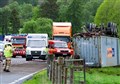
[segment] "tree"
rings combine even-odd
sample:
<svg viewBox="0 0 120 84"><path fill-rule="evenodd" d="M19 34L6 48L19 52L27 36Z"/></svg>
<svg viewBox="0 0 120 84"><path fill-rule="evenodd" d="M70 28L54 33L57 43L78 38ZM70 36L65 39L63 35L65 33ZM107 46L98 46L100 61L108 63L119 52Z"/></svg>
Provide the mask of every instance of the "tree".
<svg viewBox="0 0 120 84"><path fill-rule="evenodd" d="M18 33L19 33L20 25L19 13L18 12L16 9L12 9L10 19L11 25L12 29L11 27L11 32L15 34Z"/></svg>
<svg viewBox="0 0 120 84"><path fill-rule="evenodd" d="M26 22L30 20L31 20L31 19L33 15L33 11L31 10L33 10L33 6L30 4L25 4L25 3L22 5L20 5L20 15L21 27L23 27L24 22Z"/></svg>
<svg viewBox="0 0 120 84"><path fill-rule="evenodd" d="M21 28L21 33L36 33L37 26L36 21L32 20L26 22L25 23L22 29Z"/></svg>
<svg viewBox="0 0 120 84"><path fill-rule="evenodd" d="M38 18L40 18L41 12L41 8L39 6L33 7L32 13L33 13L32 19L33 18L35 20Z"/></svg>
<svg viewBox="0 0 120 84"><path fill-rule="evenodd" d="M51 38L52 34L52 20L51 19L43 18L39 18L36 20L37 26L36 32L41 33L47 33Z"/></svg>
<svg viewBox="0 0 120 84"><path fill-rule="evenodd" d="M9 6L11 10L10 17L10 23L11 33L14 33L15 34L19 32L20 27L20 23L19 10L19 4L16 2L13 3L9 5Z"/></svg>
<svg viewBox="0 0 120 84"><path fill-rule="evenodd" d="M80 32L81 28L80 29L81 23L82 22L81 19L80 15L81 17L81 13L83 6L82 8L83 1L81 0L73 0L73 1L69 7L68 6L67 14L66 15L68 16L66 16L69 22L72 22L73 32L73 33L78 32Z"/></svg>
<svg viewBox="0 0 120 84"><path fill-rule="evenodd" d="M114 0L104 0L104 1L100 6L97 11L95 18L95 23L100 24L98 23L103 23L107 24L107 23L109 20L110 16L108 16L110 12L110 10L112 10L115 4L116 0L112 1ZM111 2L112 2L112 3L111 4Z"/></svg>
<svg viewBox="0 0 120 84"><path fill-rule="evenodd" d="M66 16L69 5L70 4L67 4L63 2L59 2L59 10L58 15L59 13L58 21L63 22L67 21L67 17Z"/></svg>
<svg viewBox="0 0 120 84"><path fill-rule="evenodd" d="M22 33L47 33L50 37L52 34L52 20L51 19L43 18L39 18L36 20L32 20L25 22L24 27L19 31Z"/></svg>
<svg viewBox="0 0 120 84"><path fill-rule="evenodd" d="M100 6L97 11L95 18L95 20L94 20L96 24L104 23L107 24L108 22L112 22L117 23L117 27L119 31L118 34L120 37L120 28L119 30L120 24L120 18L119 20L120 14L120 7L119 3L120 5L120 0L104 0L104 1Z"/></svg>
<svg viewBox="0 0 120 84"><path fill-rule="evenodd" d="M56 2L58 0L47 0L46 2L41 5L41 17L44 17L52 19L54 21L56 21L58 18L58 6Z"/></svg>
<svg viewBox="0 0 120 84"><path fill-rule="evenodd" d="M2 29L2 34L8 34L10 29L9 28L9 22L10 12L10 8L7 6L3 7L0 11L0 18L1 22L0 20L0 25Z"/></svg>
<svg viewBox="0 0 120 84"><path fill-rule="evenodd" d="M97 9L103 1L104 0L90 0L86 1L87 2L83 5L82 16L81 17L82 21L82 25L85 25L83 24L94 22L94 19Z"/></svg>

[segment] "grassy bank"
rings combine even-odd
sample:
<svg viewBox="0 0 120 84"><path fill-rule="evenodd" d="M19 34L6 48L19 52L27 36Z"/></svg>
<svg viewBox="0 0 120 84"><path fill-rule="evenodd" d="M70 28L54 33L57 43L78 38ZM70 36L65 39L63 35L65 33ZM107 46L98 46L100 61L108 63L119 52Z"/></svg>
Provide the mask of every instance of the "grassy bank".
<svg viewBox="0 0 120 84"><path fill-rule="evenodd" d="M120 84L120 67L108 67L106 68L93 68L87 69L86 78L86 84ZM40 72L32 77L32 79L25 82L23 83L26 84L51 84L51 83L47 77L46 72L46 70L45 70L41 72ZM77 73L76 75L78 75Z"/></svg>
<svg viewBox="0 0 120 84"><path fill-rule="evenodd" d="M45 70L42 71L36 74L32 77L32 79L26 81L22 84L52 84L49 80L46 73L48 72Z"/></svg>

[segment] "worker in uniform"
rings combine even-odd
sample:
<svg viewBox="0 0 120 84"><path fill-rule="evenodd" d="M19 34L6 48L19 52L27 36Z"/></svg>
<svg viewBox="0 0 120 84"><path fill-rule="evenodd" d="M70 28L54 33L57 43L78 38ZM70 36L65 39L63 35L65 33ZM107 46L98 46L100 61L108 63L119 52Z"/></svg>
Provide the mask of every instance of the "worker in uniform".
<svg viewBox="0 0 120 84"><path fill-rule="evenodd" d="M6 44L4 50L5 61L3 69L3 71L8 72L10 72L11 59L12 55L13 55L13 51L12 46L11 44Z"/></svg>

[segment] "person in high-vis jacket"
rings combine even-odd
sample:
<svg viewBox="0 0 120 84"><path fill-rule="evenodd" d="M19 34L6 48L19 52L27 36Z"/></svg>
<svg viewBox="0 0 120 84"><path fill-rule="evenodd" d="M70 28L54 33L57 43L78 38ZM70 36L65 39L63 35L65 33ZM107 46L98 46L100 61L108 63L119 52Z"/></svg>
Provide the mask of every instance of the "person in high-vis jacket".
<svg viewBox="0 0 120 84"><path fill-rule="evenodd" d="M11 59L12 55L13 55L13 51L12 46L11 44L6 44L8 45L5 45L4 51L5 61L3 71L8 72L10 72Z"/></svg>

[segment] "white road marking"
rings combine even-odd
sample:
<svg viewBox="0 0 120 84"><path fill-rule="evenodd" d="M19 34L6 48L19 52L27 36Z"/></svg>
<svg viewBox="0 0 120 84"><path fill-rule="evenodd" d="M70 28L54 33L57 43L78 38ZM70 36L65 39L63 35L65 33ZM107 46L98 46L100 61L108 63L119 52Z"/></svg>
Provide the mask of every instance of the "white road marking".
<svg viewBox="0 0 120 84"><path fill-rule="evenodd" d="M28 75L16 80L8 84L20 84L31 77L35 74L41 71L47 69L45 68L39 71L37 71Z"/></svg>

